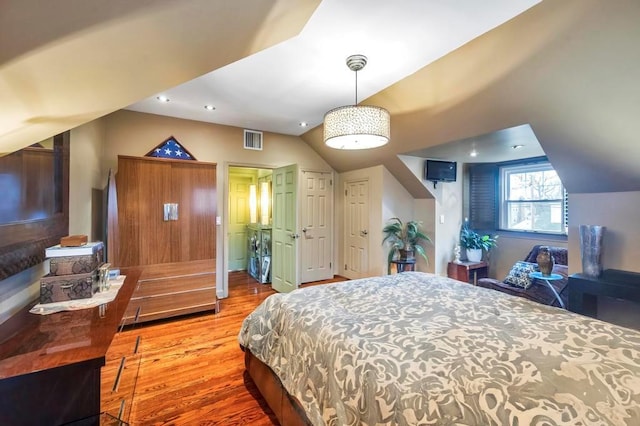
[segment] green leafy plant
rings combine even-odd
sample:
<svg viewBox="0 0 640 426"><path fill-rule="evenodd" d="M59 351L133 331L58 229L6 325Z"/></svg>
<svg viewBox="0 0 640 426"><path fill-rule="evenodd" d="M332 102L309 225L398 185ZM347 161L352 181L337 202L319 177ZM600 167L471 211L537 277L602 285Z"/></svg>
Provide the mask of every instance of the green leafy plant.
<svg viewBox="0 0 640 426"><path fill-rule="evenodd" d="M388 255L388 273L391 273L391 263L397 255L401 258L405 255L409 254L407 258L412 258L414 252L428 261L425 248L425 243L431 243L431 239L422 231L422 223L417 221L410 221L403 223L401 219L395 217L388 220L382 231L384 235L383 243L389 243L390 247Z"/></svg>
<svg viewBox="0 0 640 426"><path fill-rule="evenodd" d="M493 247L497 246L497 240L498 236L491 236L487 234L481 235L475 231L471 229L466 226L463 226L460 236L460 243L463 248L470 249L483 249L488 252Z"/></svg>

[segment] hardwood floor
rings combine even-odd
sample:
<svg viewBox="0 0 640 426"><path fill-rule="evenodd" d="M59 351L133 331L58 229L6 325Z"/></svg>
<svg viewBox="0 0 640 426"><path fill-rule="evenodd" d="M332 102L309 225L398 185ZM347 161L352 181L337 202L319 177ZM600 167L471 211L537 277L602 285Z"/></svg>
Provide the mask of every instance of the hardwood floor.
<svg viewBox="0 0 640 426"><path fill-rule="evenodd" d="M244 272L234 272L229 275L229 297L220 301L220 313L196 315L153 323L124 331L115 339L107 355L107 360L117 359L141 335L141 356L133 404L129 421L133 425L278 425L277 421L244 370L244 356L236 339L243 319L268 296L275 293L269 285L261 285ZM113 368L103 368L103 383L112 383L115 372ZM332 280L304 284L302 287L345 280L339 276ZM109 401L103 388L103 407L112 405L114 401Z"/></svg>

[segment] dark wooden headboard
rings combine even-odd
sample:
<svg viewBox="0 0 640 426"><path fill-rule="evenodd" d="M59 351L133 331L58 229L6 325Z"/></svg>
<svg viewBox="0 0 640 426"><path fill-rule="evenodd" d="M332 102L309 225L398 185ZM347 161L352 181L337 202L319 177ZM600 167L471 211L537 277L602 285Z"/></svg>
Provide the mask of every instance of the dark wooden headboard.
<svg viewBox="0 0 640 426"><path fill-rule="evenodd" d="M53 148L43 148L31 147L0 157L0 175L4 182L0 187L0 195L2 206L0 210L0 281L44 261L45 248L59 243L60 238L68 234L69 224L69 132L53 136Z"/></svg>

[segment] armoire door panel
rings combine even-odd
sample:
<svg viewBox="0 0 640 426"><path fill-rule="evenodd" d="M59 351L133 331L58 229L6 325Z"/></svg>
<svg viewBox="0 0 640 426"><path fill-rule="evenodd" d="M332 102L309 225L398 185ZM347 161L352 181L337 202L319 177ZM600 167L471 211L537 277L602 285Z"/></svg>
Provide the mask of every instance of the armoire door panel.
<svg viewBox="0 0 640 426"><path fill-rule="evenodd" d="M184 162L120 156L117 175L120 252L118 266L148 265L208 259L216 259L216 165L211 163ZM164 220L163 209L166 203L178 203L178 220Z"/></svg>
<svg viewBox="0 0 640 426"><path fill-rule="evenodd" d="M215 247L216 199L216 170L214 166L208 164L188 163L183 164L173 163L171 178L175 202L179 204L179 219L172 222L171 242L172 248L172 262L178 262L192 260L214 259L216 255Z"/></svg>
<svg viewBox="0 0 640 426"><path fill-rule="evenodd" d="M171 163L152 161L141 161L140 171L141 175L137 185L140 216L139 228L140 232L139 244L140 248L140 265L159 264L171 261L171 229L172 221L164 221L163 210L164 204L173 202L171 194Z"/></svg>
<svg viewBox="0 0 640 426"><path fill-rule="evenodd" d="M119 247L117 259L111 259L110 261L115 263L115 266L130 266L138 264L139 254L139 229L138 225L139 221L138 213L137 189L129 182L137 182L140 174L139 168L140 162L123 161L119 158L119 165L116 177L116 187L119 188L117 193L118 209L118 236L121 243Z"/></svg>

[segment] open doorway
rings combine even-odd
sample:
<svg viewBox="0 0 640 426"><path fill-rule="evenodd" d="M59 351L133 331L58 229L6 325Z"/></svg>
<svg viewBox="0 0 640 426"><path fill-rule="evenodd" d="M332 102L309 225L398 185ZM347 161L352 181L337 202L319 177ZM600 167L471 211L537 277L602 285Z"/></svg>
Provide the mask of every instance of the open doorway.
<svg viewBox="0 0 640 426"><path fill-rule="evenodd" d="M271 193L272 170L260 168L235 166L230 166L228 176L228 230L229 242L227 267L229 272L240 271L246 271L261 283L270 282L269 270L270 264L270 232L272 220Z"/></svg>
<svg viewBox="0 0 640 426"><path fill-rule="evenodd" d="M300 169L290 178L300 183L300 195L287 197L287 204L294 215L278 215L273 208L275 193L275 172L280 169L261 166L227 164L224 168L224 178L223 210L227 215L221 222L222 248L218 266L222 280L218 294L222 299L228 295L230 272L236 277L244 271L266 284L272 284L277 259L302 271L291 274L296 287L302 283L333 278L333 175L331 171L319 171ZM277 255L275 228L271 226L277 222L279 216L280 220L295 223L286 236L296 242L295 256L284 262L283 252ZM295 200L306 200L299 203Z"/></svg>

